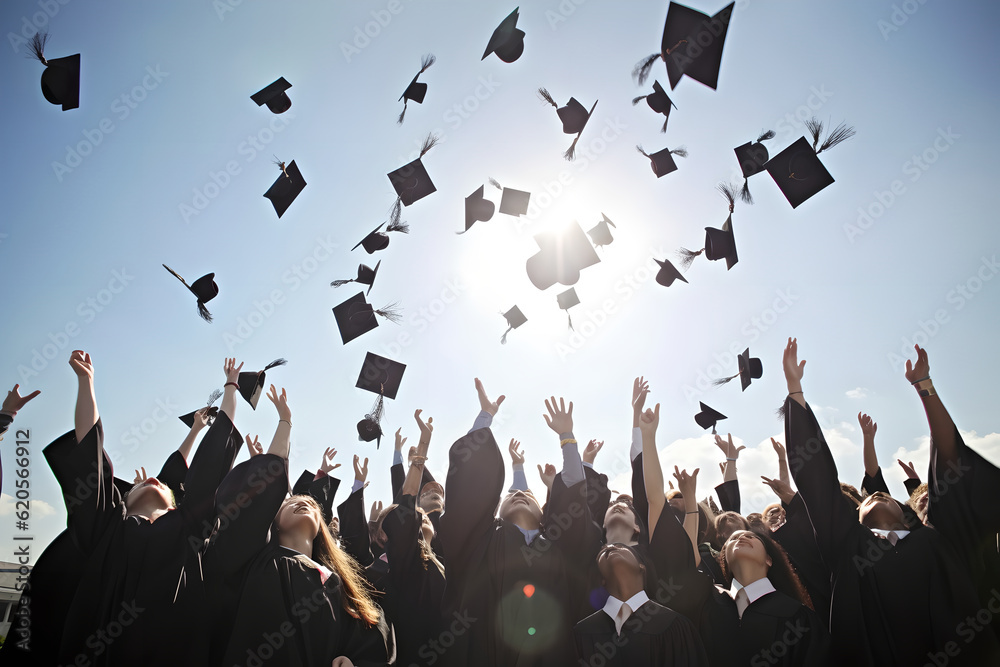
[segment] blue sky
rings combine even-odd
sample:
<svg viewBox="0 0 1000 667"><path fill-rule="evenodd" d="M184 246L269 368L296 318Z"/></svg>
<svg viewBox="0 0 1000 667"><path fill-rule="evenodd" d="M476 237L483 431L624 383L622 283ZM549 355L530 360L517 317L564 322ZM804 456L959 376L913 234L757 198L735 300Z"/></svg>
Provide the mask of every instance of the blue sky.
<svg viewBox="0 0 1000 667"><path fill-rule="evenodd" d="M564 395L575 402L576 436L608 441L597 462L621 491L626 485L631 379L643 373L663 406L659 439L667 466L701 467L700 496L720 481L718 450L693 420L700 399L730 417L720 427L748 446L739 463L746 511L758 511L774 498L758 479L777 471L768 439L783 429L772 413L785 394L779 359L787 336L799 337L808 399L821 416L845 481L861 482L858 410L879 421L878 448L892 490L903 493L897 455L926 470L926 425L918 399L903 378L902 362L915 342L926 342L938 390L974 446L1000 462L992 368L997 366L1000 231L992 223L998 62L992 31L1000 11L994 3L966 3L961 13L942 2L736 2L716 92L686 77L670 94L677 106L663 135L660 117L630 99L648 91L629 76L635 62L658 49L667 2L550 1L521 5L518 27L526 32L524 55L512 65L481 56L492 30L516 5L406 0L343 3L194 1L164 3L4 2L0 14L8 54L0 62L9 97L4 113L6 211L0 222L0 270L5 290L2 376L43 393L17 417L16 427L30 429L34 536L48 542L64 523L61 497L40 449L71 426L76 383L66 361L74 348L92 353L108 451L123 477L139 466L156 469L186 434L176 416L196 408L223 382L222 361L233 354L255 369L280 356L290 361L267 379L287 388L293 415L291 470L315 469L325 446L335 446L346 485L354 453L371 458L369 497L387 500L392 431L401 425L414 443L413 411L420 407L438 426L428 465L443 476L450 442L468 429L478 410L472 378L508 397L494 431L504 445L512 436L524 443L532 486L535 464L559 461L558 443L541 418L545 396ZM837 182L793 211L765 173L751 179L756 205L737 204L733 219L740 260L733 269L701 259L669 290L654 283L655 263L683 247L701 248L705 226L720 226L728 211L715 186L740 174L731 149L772 128L771 156L804 134L803 120L814 115L831 126L846 120L858 135L821 156ZM571 333L554 297L564 286L538 291L527 279L524 262L538 250L533 235L576 220L587 230L605 213L617 226L599 264L582 271ZM384 219L395 198L386 174L412 159L429 131L442 140L423 160L438 191L403 211L411 230L374 257L349 249ZM401 302L404 318L343 346L330 310L358 289L328 285L382 259L370 302ZM368 350L407 364L399 396L387 402L382 449L357 441L355 423L370 409L374 396L353 387ZM82 53L81 108L65 112L45 102L38 85L43 66L24 57L31 22L50 33L47 57ZM533 194L527 217L497 215L462 235L464 198L490 178ZM561 104L571 96L596 107L571 163L560 156L569 144L552 109L534 95L544 85ZM279 221L263 194L278 175L271 156L297 164L309 185ZM199 320L191 297L161 266L165 262L190 280L215 271L221 294L209 304L215 323ZM737 372L734 354L749 346L765 373L743 394L735 383L712 389L705 380ZM292 109L276 117L248 97L282 75L291 83ZM688 147L677 172L657 180L635 148ZM438 60L420 79L430 87L423 105L411 104L401 127L397 100L427 52ZM269 442L277 416L264 398L255 412L240 403L236 426ZM504 311L517 304L530 320L500 345ZM0 540L14 533L11 498L0 501ZM12 490L15 464L4 446L4 490ZM666 69L658 62L651 76L666 84ZM692 3L711 15L725 4Z"/></svg>

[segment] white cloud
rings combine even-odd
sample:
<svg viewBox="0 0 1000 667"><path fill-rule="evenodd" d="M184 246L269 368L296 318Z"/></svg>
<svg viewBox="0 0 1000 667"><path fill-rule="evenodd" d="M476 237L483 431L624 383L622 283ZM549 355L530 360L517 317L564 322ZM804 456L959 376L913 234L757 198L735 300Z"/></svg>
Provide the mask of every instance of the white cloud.
<svg viewBox="0 0 1000 667"><path fill-rule="evenodd" d="M31 518L44 518L55 514L55 509L48 503L44 501L35 499L30 499L29 504ZM13 516L15 511L15 499L11 496L7 494L0 494L0 516Z"/></svg>
<svg viewBox="0 0 1000 667"><path fill-rule="evenodd" d="M866 398L869 394L868 390L862 387L858 387L851 390L846 391L846 396L851 399L861 399Z"/></svg>

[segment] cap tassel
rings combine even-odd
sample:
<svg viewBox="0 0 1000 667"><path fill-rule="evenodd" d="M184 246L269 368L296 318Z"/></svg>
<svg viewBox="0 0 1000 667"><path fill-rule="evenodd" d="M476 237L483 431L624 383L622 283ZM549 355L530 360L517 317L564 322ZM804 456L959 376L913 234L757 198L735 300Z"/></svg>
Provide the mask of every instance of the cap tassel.
<svg viewBox="0 0 1000 667"><path fill-rule="evenodd" d="M408 224L404 221L397 221L388 225L386 229L387 232L399 232L407 234L409 233L409 228Z"/></svg>
<svg viewBox="0 0 1000 667"><path fill-rule="evenodd" d="M653 64L662 57L660 53L655 53L638 62L633 69L632 74L633 79L635 79L638 85L643 85L646 81Z"/></svg>
<svg viewBox="0 0 1000 667"><path fill-rule="evenodd" d="M822 153L825 150L829 149L854 136L856 132L854 128L842 123L833 130L823 142L816 154Z"/></svg>
<svg viewBox="0 0 1000 667"><path fill-rule="evenodd" d="M395 324L400 325L402 321L402 315L401 308L398 307L398 302L394 302L380 309L373 311L378 315Z"/></svg>
<svg viewBox="0 0 1000 667"><path fill-rule="evenodd" d="M507 334L514 329L511 325L504 333L500 340L501 344L506 344L507 340Z"/></svg>
<svg viewBox="0 0 1000 667"><path fill-rule="evenodd" d="M423 55L421 67L418 76L423 73L436 62L436 57L432 54Z"/></svg>
<svg viewBox="0 0 1000 667"><path fill-rule="evenodd" d="M689 156L686 147L682 146L677 149L668 151L670 154L685 158Z"/></svg>
<svg viewBox="0 0 1000 667"><path fill-rule="evenodd" d="M44 49L48 39L48 33L42 33L36 32L29 42L30 57L36 59L44 65L48 67L48 62L43 55Z"/></svg>
<svg viewBox="0 0 1000 667"><path fill-rule="evenodd" d="M725 182L718 184L717 189L727 200L729 204L729 211L731 214L734 210L737 193L737 187L733 184L728 182Z"/></svg>
<svg viewBox="0 0 1000 667"><path fill-rule="evenodd" d="M492 177L490 178L489 179L489 183L494 187L497 189L502 191L502 187L499 182L492 178Z"/></svg>
<svg viewBox="0 0 1000 667"><path fill-rule="evenodd" d="M823 126L822 122L814 117L804 123L806 127L813 139L812 147L815 153L818 148L820 136L822 132Z"/></svg>
<svg viewBox="0 0 1000 667"><path fill-rule="evenodd" d="M772 139L776 136L774 130L766 130L761 133L758 137L756 141L758 143Z"/></svg>
<svg viewBox="0 0 1000 667"><path fill-rule="evenodd" d="M209 323L211 323L213 320L212 316L210 312L202 301L198 301L198 305L199 313L202 319Z"/></svg>
<svg viewBox="0 0 1000 667"><path fill-rule="evenodd" d="M784 420L787 415L787 403L783 403L775 410L775 414L778 419Z"/></svg>
<svg viewBox="0 0 1000 667"><path fill-rule="evenodd" d="M648 153L645 151L641 145L636 145L636 150L643 155L648 158L650 157Z"/></svg>
<svg viewBox="0 0 1000 667"><path fill-rule="evenodd" d="M401 221L402 202L401 197L397 197L391 209L389 220L389 226L399 225Z"/></svg>
<svg viewBox="0 0 1000 667"><path fill-rule="evenodd" d="M421 158L433 148L439 141L439 137L433 133L429 133L425 139L420 152L419 157Z"/></svg>
<svg viewBox="0 0 1000 667"><path fill-rule="evenodd" d="M580 137L582 133L581 131L573 141L571 145L563 154L564 158L569 161L573 161L575 158L575 148Z"/></svg>
<svg viewBox="0 0 1000 667"><path fill-rule="evenodd" d="M753 199L749 189L748 178L744 178L744 183L740 191L740 199L745 203L750 204L754 204Z"/></svg>
<svg viewBox="0 0 1000 667"><path fill-rule="evenodd" d="M574 327L573 326L571 316L568 309L567 308L567 313L568 327L571 331L575 331Z"/></svg>
<svg viewBox="0 0 1000 667"><path fill-rule="evenodd" d="M558 105L553 98L546 88L542 87L538 89L538 95L546 102L558 110Z"/></svg>
<svg viewBox="0 0 1000 667"><path fill-rule="evenodd" d="M355 279L350 279L346 280L336 280L330 283L334 288L339 287L352 282L355 282Z"/></svg>
<svg viewBox="0 0 1000 667"><path fill-rule="evenodd" d="M400 125L404 122L405 114L406 113L408 100L404 100L404 107L397 120L397 124L401 124Z"/></svg>
<svg viewBox="0 0 1000 667"><path fill-rule="evenodd" d="M702 254L705 250L704 248L696 252L682 247L678 252L679 261L684 270L688 270L695 259Z"/></svg>
<svg viewBox="0 0 1000 667"><path fill-rule="evenodd" d="M641 95L643 96L639 96L632 99L632 105L635 106L641 101L647 98L649 96L647 95Z"/></svg>
<svg viewBox="0 0 1000 667"><path fill-rule="evenodd" d="M288 363L286 359L280 358L271 362L265 366L262 372L269 370L274 367L285 365Z"/></svg>
<svg viewBox="0 0 1000 667"><path fill-rule="evenodd" d="M217 400L223 396L223 391L216 389L210 394L209 399L205 407L212 407Z"/></svg>
<svg viewBox="0 0 1000 667"><path fill-rule="evenodd" d="M721 386L728 383L740 375L738 372L736 375L724 378L717 379L712 381L712 386Z"/></svg>

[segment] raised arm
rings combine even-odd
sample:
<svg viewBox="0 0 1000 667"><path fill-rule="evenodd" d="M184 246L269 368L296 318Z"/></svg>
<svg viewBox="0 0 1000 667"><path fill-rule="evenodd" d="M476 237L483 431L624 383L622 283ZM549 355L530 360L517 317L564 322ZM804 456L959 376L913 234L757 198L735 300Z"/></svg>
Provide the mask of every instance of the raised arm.
<svg viewBox="0 0 1000 667"><path fill-rule="evenodd" d="M643 473L645 488L648 504L648 524L651 542L660 516L666 503L663 474L657 451L655 436L659 421L659 410L660 406L657 402L655 409L648 409L641 415L640 424L643 447ZM689 500L685 496L685 504Z"/></svg>
<svg viewBox="0 0 1000 667"><path fill-rule="evenodd" d="M560 397L558 405L554 396L544 402L548 413L543 415L547 425L559 435L563 461L561 473L562 480L567 488L572 487L585 479L582 459L578 447L578 443L573 434L573 404L571 400L567 410L564 398Z"/></svg>
<svg viewBox="0 0 1000 667"><path fill-rule="evenodd" d="M727 434L727 439L723 439L721 435L715 434L715 442L722 452L725 458L725 462L721 464L724 477L724 482L715 488L723 511L733 511L739 513L741 509L740 489L738 484L736 464L739 454L746 447L741 445L737 448L733 442L731 434Z"/></svg>
<svg viewBox="0 0 1000 667"><path fill-rule="evenodd" d="M82 442L87 434L99 420L99 415L94 387L94 367L90 355L77 349L72 354L69 362L78 379L78 393L75 411L75 431L77 442Z"/></svg>
<svg viewBox="0 0 1000 667"><path fill-rule="evenodd" d="M783 445L772 437L771 439L772 446L778 458L779 474L778 479L786 485L790 485L791 481L787 461L786 451Z"/></svg>
<svg viewBox="0 0 1000 667"><path fill-rule="evenodd" d="M482 382L477 378L475 378L475 384L481 408L479 415L475 419L473 426L469 433L479 429L488 428L492 425L492 421L498 411L500 406L505 399L505 395L500 395L495 401L491 401L487 395Z"/></svg>
<svg viewBox="0 0 1000 667"><path fill-rule="evenodd" d="M420 433L420 439L415 454L411 459L410 466L403 484L400 494L415 497L419 494L429 447L433 431L433 418L428 418L426 422L421 417L422 410L418 409L414 414Z"/></svg>
<svg viewBox="0 0 1000 667"><path fill-rule="evenodd" d="M875 448L875 435L877 431L877 424L868 414L858 413L858 420L863 436L863 455L865 474L861 484L862 494L869 495L876 492L881 492L891 495L879 465Z"/></svg>
<svg viewBox="0 0 1000 667"><path fill-rule="evenodd" d="M649 504L646 497L646 492L643 474L642 437L640 421L644 406L649 390L648 384L641 375L633 381L633 386L631 403L632 409L632 426L630 456L632 464L632 474L631 487L634 506L638 514L644 521L649 519Z"/></svg>
<svg viewBox="0 0 1000 667"><path fill-rule="evenodd" d="M685 507L684 530L688 537L693 554L696 568L700 563L700 553L698 547L698 521L699 515L696 497L697 476L700 469L696 469L689 475L686 470L681 470L675 465L674 477L677 481L679 490L683 496Z"/></svg>
<svg viewBox="0 0 1000 667"><path fill-rule="evenodd" d="M525 459L523 451L520 450L521 442L512 438L509 443L508 450L511 460L513 479L511 487L508 491L521 490L526 492L529 488L524 470L524 465Z"/></svg>
<svg viewBox="0 0 1000 667"><path fill-rule="evenodd" d="M287 459L289 453L291 421L291 413L287 403L286 389L282 388L280 396L272 383L268 396L278 412L279 421L267 453Z"/></svg>
<svg viewBox="0 0 1000 667"><path fill-rule="evenodd" d="M40 394L40 390L37 390L27 395L22 397L19 392L19 384L15 384L13 388L7 395L0 409L0 437L4 434L9 427L17 413L31 400Z"/></svg>
<svg viewBox="0 0 1000 667"><path fill-rule="evenodd" d="M405 477L403 469L402 448L408 438L401 436L401 427L395 432L394 442L393 462L390 471L390 478L392 494L392 498L397 498L400 493Z"/></svg>
<svg viewBox="0 0 1000 667"><path fill-rule="evenodd" d="M237 395L239 388L238 381L240 372L243 366L243 362L236 366L236 358L227 358L224 363L224 371L226 375L226 379L220 411L228 415L231 422L235 423L235 414L237 402Z"/></svg>
<svg viewBox="0 0 1000 667"><path fill-rule="evenodd" d="M199 433L207 426L209 421L208 414L208 408L204 408L195 412L193 418L192 425L188 433L177 450L180 456L186 461L188 461L191 451Z"/></svg>
<svg viewBox="0 0 1000 667"><path fill-rule="evenodd" d="M366 485L368 470L368 458L364 458L364 464L360 464L360 457L354 455L354 461L355 479L351 493L338 507L338 514L340 523L341 543L345 551L355 559L362 567L366 567L372 563L374 559L372 551L371 539L365 514L364 489Z"/></svg>

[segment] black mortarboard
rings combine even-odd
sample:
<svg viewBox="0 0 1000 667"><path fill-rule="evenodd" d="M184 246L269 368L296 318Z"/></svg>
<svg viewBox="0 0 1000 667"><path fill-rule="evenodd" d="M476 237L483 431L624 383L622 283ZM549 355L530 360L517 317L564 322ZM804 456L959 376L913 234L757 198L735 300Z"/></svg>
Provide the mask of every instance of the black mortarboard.
<svg viewBox="0 0 1000 667"><path fill-rule="evenodd" d="M264 195L264 197L270 200L279 219L306 186L305 182L294 160L289 163L276 162L282 172Z"/></svg>
<svg viewBox="0 0 1000 667"><path fill-rule="evenodd" d="M519 217L527 213L529 205L530 193L510 188L504 188L502 194L499 210L500 213Z"/></svg>
<svg viewBox="0 0 1000 667"><path fill-rule="evenodd" d="M716 426L717 422L728 418L700 401L700 411L695 417L696 423L704 429L712 428L713 435L716 432Z"/></svg>
<svg viewBox="0 0 1000 667"><path fill-rule="evenodd" d="M744 391L750 386L752 379L760 379L762 376L762 364L760 358L750 358L749 347L745 351L738 356L738 374L713 381L713 385L720 386L729 382L737 377L741 378L742 391Z"/></svg>
<svg viewBox="0 0 1000 667"><path fill-rule="evenodd" d="M688 282L678 269L668 260L658 260L654 259L660 267L655 279L657 283L666 287L670 287L675 280L680 280L686 283Z"/></svg>
<svg viewBox="0 0 1000 667"><path fill-rule="evenodd" d="M266 104L269 110L276 114L280 114L286 111L291 107L292 103L285 91L293 86L282 77L251 96L251 99L259 106Z"/></svg>
<svg viewBox="0 0 1000 667"><path fill-rule="evenodd" d="M732 224L732 215L735 206L736 186L730 183L722 183L717 186L718 191L727 199L729 206L729 216L720 229L706 227L705 245L700 251L692 251L682 247L678 253L685 270L703 252L708 260L726 259L728 271L738 262L738 258Z"/></svg>
<svg viewBox="0 0 1000 667"><path fill-rule="evenodd" d="M208 409L209 424L211 424L217 414L219 409L213 405L224 393L220 390L215 390L210 394L209 399L206 405ZM194 426L194 418L197 411L198 410L179 416L179 419L190 428Z"/></svg>
<svg viewBox="0 0 1000 667"><path fill-rule="evenodd" d="M429 150L435 146L438 140L437 136L431 134L425 139L420 153L417 159L398 169L387 174L394 189L397 194L397 199L392 211L391 222L398 222L401 210L400 206L408 206L437 190L422 163L421 159Z"/></svg>
<svg viewBox="0 0 1000 667"><path fill-rule="evenodd" d="M842 124L836 127L820 145L819 138L822 132L822 124L814 118L805 124L814 138L811 146L806 138L802 137L768 161L765 167L793 209L835 181L819 159L819 154L856 134L854 129Z"/></svg>
<svg viewBox="0 0 1000 667"><path fill-rule="evenodd" d="M661 43L661 56L666 65L671 88L675 88L683 74L716 90L724 45L735 2L730 3L715 15L711 16L672 1L668 8Z"/></svg>
<svg viewBox="0 0 1000 667"><path fill-rule="evenodd" d="M167 266L163 264L164 268L183 283L196 297L198 301L199 314L206 322L212 322L212 315L204 304L212 299L219 294L219 289L214 280L215 273L211 273L201 277L195 281L192 285L188 285L183 277Z"/></svg>
<svg viewBox="0 0 1000 667"><path fill-rule="evenodd" d="M559 307L567 312L568 324L569 329L573 330L572 322L569 310L572 307L580 304L580 300L574 288L572 288L557 295L557 300Z"/></svg>
<svg viewBox="0 0 1000 667"><path fill-rule="evenodd" d="M602 212L602 220L594 227L587 232L591 239L594 245L598 247L611 244L614 240L609 227L616 227L612 221Z"/></svg>
<svg viewBox="0 0 1000 667"><path fill-rule="evenodd" d="M426 83L422 83L418 82L419 76L435 63L436 59L433 54L428 54L422 57L421 69L414 77L399 99L404 101L404 108L397 120L398 125L403 122L405 115L408 101L413 101L419 104L422 104L428 87Z"/></svg>
<svg viewBox="0 0 1000 667"><path fill-rule="evenodd" d="M358 268L357 277L353 279L337 280L331 282L331 286L338 287L351 282L356 282L361 284L368 285L368 289L367 293L370 293L372 287L381 262L379 261L373 269L364 264L360 264Z"/></svg>
<svg viewBox="0 0 1000 667"><path fill-rule="evenodd" d="M239 392L255 411L265 380L265 375L266 371L274 367L287 364L286 359L280 358L268 364L263 370L256 372L240 372L238 378Z"/></svg>
<svg viewBox="0 0 1000 667"><path fill-rule="evenodd" d="M508 328L504 333L501 339L502 344L506 343L507 334L512 330L517 328L527 322L527 318L523 314L521 310L516 305L505 313L502 313L508 324Z"/></svg>
<svg viewBox="0 0 1000 667"><path fill-rule="evenodd" d="M652 154L645 153L641 145L636 147L638 152L647 157L650 161L653 172L658 178L677 170L677 166L672 156L677 155L681 157L687 157L688 153L684 147L672 150L668 149L664 149Z"/></svg>
<svg viewBox="0 0 1000 667"><path fill-rule="evenodd" d="M491 37L481 60L494 52L504 62L511 63L515 61L523 54L525 32L516 28L519 7L514 9L501 23L494 31Z"/></svg>
<svg viewBox="0 0 1000 667"><path fill-rule="evenodd" d="M364 389L391 399L395 399L406 365L380 356L368 351L355 387Z"/></svg>
<svg viewBox="0 0 1000 667"><path fill-rule="evenodd" d="M538 88L538 94L543 100L555 108L563 126L563 133L577 135L570 147L563 155L568 160L573 160L575 156L575 147L587 123L592 115L597 103L597 100L589 111L576 99L571 97L566 106L560 108L546 88Z"/></svg>
<svg viewBox="0 0 1000 667"><path fill-rule="evenodd" d="M360 441L367 442L376 441L378 450L383 433L381 427L381 421L384 411L384 400L382 395L379 395L370 412L365 415L364 418L357 423L357 429Z"/></svg>
<svg viewBox="0 0 1000 667"><path fill-rule="evenodd" d="M477 221L488 221L493 217L495 210L495 206L492 201L485 199L484 192L485 185L482 185L474 192L469 196L465 198L465 230L457 233L462 234L469 230Z"/></svg>
<svg viewBox="0 0 1000 667"><path fill-rule="evenodd" d="M533 237L541 250L526 261L526 270L533 285L540 290L546 289L557 282L569 286L578 283L580 271L601 261L580 225L574 221L563 231L548 231L538 234Z"/></svg>
<svg viewBox="0 0 1000 667"><path fill-rule="evenodd" d="M397 304L391 304L376 311L373 306L366 301L364 292L360 292L332 309L344 344L379 326L376 316L377 314L397 324L402 320Z"/></svg>
<svg viewBox="0 0 1000 667"><path fill-rule="evenodd" d="M397 222L390 222L384 233L381 231L382 227L387 224L384 222L353 247L352 251L360 246L369 254L385 249L389 245L390 239L388 235L389 232L409 233L409 226L403 221Z"/></svg>
<svg viewBox="0 0 1000 667"><path fill-rule="evenodd" d="M661 132L665 132L667 127L671 107L676 108L676 106L659 83L654 80L653 86L654 92L646 95L637 97L632 100L633 106L645 99L648 105L652 110L665 116L661 130Z"/></svg>
<svg viewBox="0 0 1000 667"><path fill-rule="evenodd" d="M749 190L748 183L749 177L764 171L765 165L769 159L769 154L767 149L761 142L774 138L775 134L773 130L762 131L755 142L748 142L735 148L734 152L740 164L742 174L744 178L744 184L740 192L740 197L745 203L752 204L753 200Z"/></svg>
<svg viewBox="0 0 1000 667"><path fill-rule="evenodd" d="M47 67L41 76L41 86L44 98L52 104L61 105L63 111L79 108L80 68L81 59L80 54L54 59L45 59L44 54L44 48L48 38L47 33L36 33L30 41L29 46L32 56Z"/></svg>

